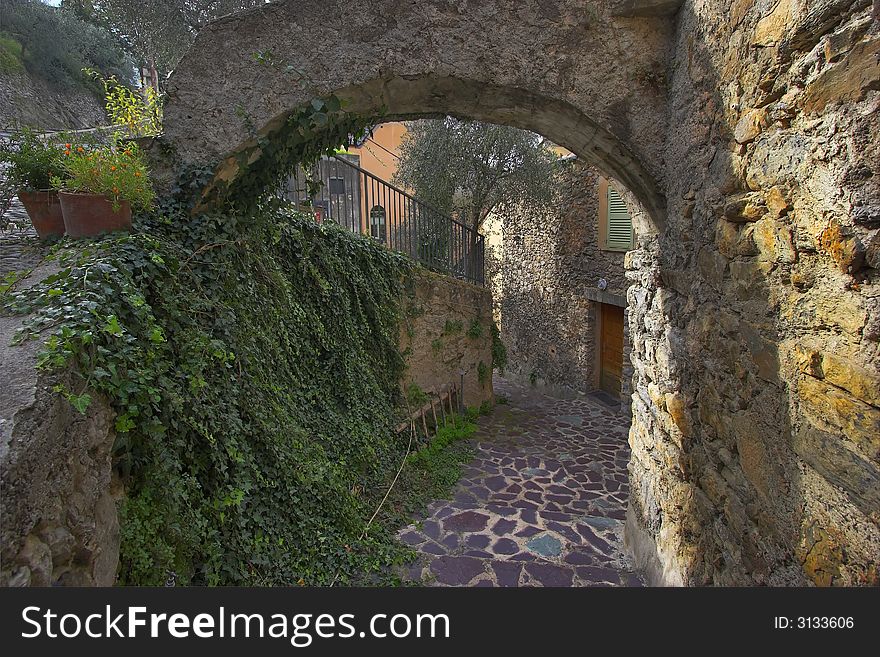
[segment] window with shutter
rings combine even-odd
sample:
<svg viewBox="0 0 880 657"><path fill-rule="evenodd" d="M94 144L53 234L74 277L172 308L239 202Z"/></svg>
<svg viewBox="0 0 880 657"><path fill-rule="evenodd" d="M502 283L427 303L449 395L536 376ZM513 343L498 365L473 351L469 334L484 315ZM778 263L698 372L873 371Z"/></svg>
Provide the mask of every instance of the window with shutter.
<svg viewBox="0 0 880 657"><path fill-rule="evenodd" d="M623 199L611 185L607 185L605 246L606 250L614 250L627 251L633 249L633 232L632 221L626 205Z"/></svg>

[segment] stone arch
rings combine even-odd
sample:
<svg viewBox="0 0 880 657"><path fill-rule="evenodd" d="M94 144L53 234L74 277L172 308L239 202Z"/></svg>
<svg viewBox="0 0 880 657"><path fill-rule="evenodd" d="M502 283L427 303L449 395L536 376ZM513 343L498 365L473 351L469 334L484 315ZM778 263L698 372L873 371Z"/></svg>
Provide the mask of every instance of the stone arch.
<svg viewBox="0 0 880 657"><path fill-rule="evenodd" d="M663 227L665 211L662 177L666 109L664 79L673 27L669 14L676 2L600 0L585 8L579 0L534 0L520 4L493 0L477 3L457 3L441 0L407 4L398 0L357 0L332 8L320 0L277 2L208 24L171 78L165 115L166 135L183 163L214 166L254 144L254 135L270 136L295 109L315 98L334 93L347 102L351 111L365 114L383 110L387 119L449 114L529 129L542 134L604 170L631 191L643 209L639 229L643 235Z"/></svg>

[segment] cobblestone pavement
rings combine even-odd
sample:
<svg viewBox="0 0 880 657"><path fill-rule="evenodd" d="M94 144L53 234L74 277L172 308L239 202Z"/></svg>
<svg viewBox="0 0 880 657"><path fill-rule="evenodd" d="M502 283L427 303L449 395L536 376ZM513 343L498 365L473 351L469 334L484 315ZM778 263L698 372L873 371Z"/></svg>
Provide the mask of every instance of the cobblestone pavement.
<svg viewBox="0 0 880 657"><path fill-rule="evenodd" d="M16 197L11 206L0 220L0 281L12 271L26 271L34 268L42 259L48 251L45 245L41 244L22 204Z"/></svg>
<svg viewBox="0 0 880 657"><path fill-rule="evenodd" d="M627 442L628 420L591 396L566 399L545 395L531 388L495 378L495 395L508 401L497 405L492 415L479 421L480 429L472 438L478 455L465 467L451 499L431 502L427 515L400 531L399 537L419 553L419 560L405 572L405 578L439 586L642 586L623 551L622 533L628 494L627 464L630 456Z"/></svg>

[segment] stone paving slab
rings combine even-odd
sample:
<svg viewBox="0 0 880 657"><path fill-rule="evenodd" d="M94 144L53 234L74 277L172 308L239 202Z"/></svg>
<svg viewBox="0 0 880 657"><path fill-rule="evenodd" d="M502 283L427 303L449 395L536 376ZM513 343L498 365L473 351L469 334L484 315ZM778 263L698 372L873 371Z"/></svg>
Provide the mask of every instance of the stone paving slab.
<svg viewBox="0 0 880 657"><path fill-rule="evenodd" d="M495 392L508 403L499 404L491 416L480 420L480 428L472 439L477 455L465 468L450 500L437 500L429 504L426 515L400 531L399 538L418 552L420 558L405 571L404 578L440 586L642 586L622 548L622 536L628 493L628 420L597 400L586 397L565 400L496 377Z"/></svg>
<svg viewBox="0 0 880 657"><path fill-rule="evenodd" d="M0 223L0 279L12 272L27 271L34 268L45 256L48 252L46 245L40 242L20 201L16 196Z"/></svg>

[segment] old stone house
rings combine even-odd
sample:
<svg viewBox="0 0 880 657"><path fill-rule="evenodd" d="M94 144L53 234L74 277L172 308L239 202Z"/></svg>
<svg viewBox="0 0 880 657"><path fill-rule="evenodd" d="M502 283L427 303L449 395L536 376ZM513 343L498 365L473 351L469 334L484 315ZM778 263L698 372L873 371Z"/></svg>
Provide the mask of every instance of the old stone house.
<svg viewBox="0 0 880 657"><path fill-rule="evenodd" d="M554 183L554 202L548 207L536 210L511 210L503 214L503 245L499 273L501 280L500 312L502 335L508 354L507 372L533 384L568 388L580 392L603 390L616 401L628 397L630 372L625 315L627 282L624 267L624 252L633 248L632 223L624 202L613 186L593 167L575 162L567 164Z"/></svg>

